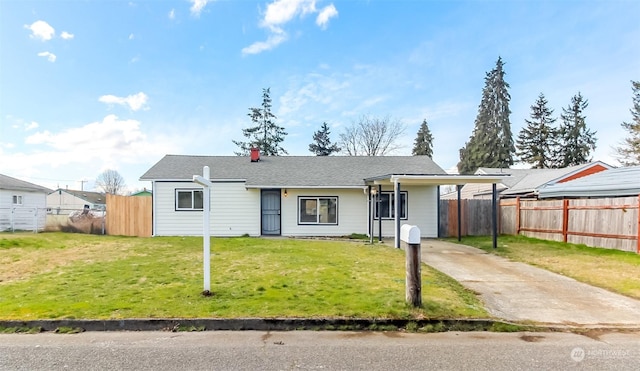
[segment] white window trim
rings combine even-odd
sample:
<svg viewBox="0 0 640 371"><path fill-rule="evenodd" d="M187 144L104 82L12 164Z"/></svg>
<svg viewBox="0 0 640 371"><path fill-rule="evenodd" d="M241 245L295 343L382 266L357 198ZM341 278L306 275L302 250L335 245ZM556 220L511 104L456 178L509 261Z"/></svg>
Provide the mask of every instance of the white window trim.
<svg viewBox="0 0 640 371"><path fill-rule="evenodd" d="M338 225L339 220L338 219L339 198L336 196L299 196L297 203L297 215L298 225ZM322 223L318 222L319 216L319 207L316 208L316 222L305 222L301 221L301 200L316 200L318 206L321 199L332 199L335 201L336 209L336 221L331 223Z"/></svg>
<svg viewBox="0 0 640 371"><path fill-rule="evenodd" d="M194 195L197 192L203 193L203 189L199 189L195 188L197 189L175 189L175 211L201 211L204 209L202 208L195 208L194 206L195 202ZM179 207L179 198L178 194L180 193L191 193L191 207L189 208L183 208Z"/></svg>
<svg viewBox="0 0 640 371"><path fill-rule="evenodd" d="M13 195L12 198L12 205L17 206L22 206L23 204L23 196L21 195Z"/></svg>
<svg viewBox="0 0 640 371"><path fill-rule="evenodd" d="M395 218L390 215L395 211L394 204L395 203L394 198L394 191L383 191L382 194L389 194L389 215L381 218L383 220L394 220ZM408 220L408 191L400 191L400 195L401 201L404 195L405 199L404 206L401 211L401 216L400 220ZM375 220L380 220L379 212L379 204L376 199L375 216ZM376 197L380 197L378 194Z"/></svg>

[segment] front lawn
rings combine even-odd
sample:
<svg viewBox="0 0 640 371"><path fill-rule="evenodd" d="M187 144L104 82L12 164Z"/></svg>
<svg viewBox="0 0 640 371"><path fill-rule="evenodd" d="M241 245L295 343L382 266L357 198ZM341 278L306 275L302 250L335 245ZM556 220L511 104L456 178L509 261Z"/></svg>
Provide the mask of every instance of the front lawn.
<svg viewBox="0 0 640 371"><path fill-rule="evenodd" d="M491 237L464 237L460 243L480 248L488 252L497 254L511 259L540 267L575 279L586 283L640 299L640 254L609 249L588 247L589 246L536 239L522 236L500 236L498 240L498 248L493 250ZM452 243L458 240L450 239Z"/></svg>
<svg viewBox="0 0 640 371"><path fill-rule="evenodd" d="M405 264L403 251L380 245L369 245L363 242L246 238L212 238L211 281L212 297L203 297L202 237L168 237L138 238L57 233L15 234L1 233L0 241L0 319L9 320L58 319L189 318L295 317L300 318L336 317L357 318L479 318L488 316L475 296L449 277L423 265L422 270L424 308L414 309L405 304L404 295Z"/></svg>

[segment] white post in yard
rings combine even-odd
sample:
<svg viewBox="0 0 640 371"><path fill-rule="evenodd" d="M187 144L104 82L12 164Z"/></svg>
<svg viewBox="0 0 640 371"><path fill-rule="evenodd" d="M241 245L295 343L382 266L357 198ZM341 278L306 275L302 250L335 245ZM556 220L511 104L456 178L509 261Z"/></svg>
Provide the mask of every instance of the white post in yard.
<svg viewBox="0 0 640 371"><path fill-rule="evenodd" d="M210 190L212 183L210 180L210 171L208 166L203 166L203 176L194 175L192 181L203 186L203 253L204 287L203 295L211 295L210 286Z"/></svg>

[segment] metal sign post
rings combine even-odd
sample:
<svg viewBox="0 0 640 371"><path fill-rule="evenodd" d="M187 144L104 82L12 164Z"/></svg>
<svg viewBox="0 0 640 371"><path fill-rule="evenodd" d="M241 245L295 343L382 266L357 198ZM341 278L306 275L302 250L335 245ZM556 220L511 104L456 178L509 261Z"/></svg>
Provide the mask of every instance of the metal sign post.
<svg viewBox="0 0 640 371"><path fill-rule="evenodd" d="M203 295L211 295L210 286L210 188L212 187L212 183L210 180L210 170L208 166L203 166L203 176L194 175L192 181L203 186L203 258L204 262L203 266L204 272L204 288Z"/></svg>

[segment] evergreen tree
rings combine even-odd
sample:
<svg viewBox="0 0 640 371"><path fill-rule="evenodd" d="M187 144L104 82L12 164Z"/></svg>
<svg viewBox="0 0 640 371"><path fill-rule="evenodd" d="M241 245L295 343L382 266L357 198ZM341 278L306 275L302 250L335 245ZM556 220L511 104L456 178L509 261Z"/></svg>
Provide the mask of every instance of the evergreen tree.
<svg viewBox="0 0 640 371"><path fill-rule="evenodd" d="M428 126L426 119L424 119L417 133L417 136L414 142L414 146L412 151L412 155L423 155L427 156L431 158L433 154L433 137Z"/></svg>
<svg viewBox="0 0 640 371"><path fill-rule="evenodd" d="M567 108L563 108L563 113L560 115L562 122L559 129L559 138L562 144L558 149L556 159L558 163L554 164L558 167L564 167L578 165L587 163L591 161L590 154L596 147L596 141L595 132L589 130L586 125L586 117L583 113L588 105L588 101L579 93L571 98L571 103Z"/></svg>
<svg viewBox="0 0 640 371"><path fill-rule="evenodd" d="M553 156L557 153L556 130L553 125L557 118L552 118L553 110L547 107L548 103L543 93L540 94L534 105L531 106L531 120L525 119L526 126L521 129L516 142L517 150L517 154L521 161L532 165L533 168L548 168L553 167L554 163Z"/></svg>
<svg viewBox="0 0 640 371"><path fill-rule="evenodd" d="M486 74L485 82L473 132L469 140L460 151L460 161L457 168L461 174L471 174L480 166L486 167L507 168L514 163L513 157L515 149L509 116L511 112L509 108L510 96L508 92L509 85L504 79L505 73L503 69L504 64L499 56L495 68Z"/></svg>
<svg viewBox="0 0 640 371"><path fill-rule="evenodd" d="M624 122L620 125L628 131L628 137L624 139L622 145L616 149L621 163L626 166L640 165L640 81L631 81L633 93L633 107L630 111L632 115L632 122Z"/></svg>
<svg viewBox="0 0 640 371"><path fill-rule="evenodd" d="M270 87L263 90L263 101L261 107L257 108L249 108L248 114L255 126L243 129L243 134L248 140L244 142L232 140L240 150L234 153L239 156L249 154L251 148L258 148L263 155L270 156L277 156L289 153L279 145L287 134L284 128L279 126L275 122L276 117L271 111Z"/></svg>
<svg viewBox="0 0 640 371"><path fill-rule="evenodd" d="M316 131L313 136L314 143L309 144L309 151L313 153L317 156L328 156L335 152L339 152L341 150L336 144L332 144L330 138L330 131L328 125L324 121L319 131Z"/></svg>

